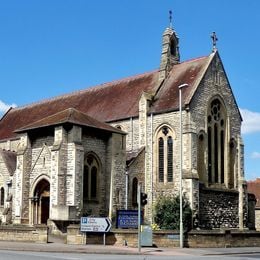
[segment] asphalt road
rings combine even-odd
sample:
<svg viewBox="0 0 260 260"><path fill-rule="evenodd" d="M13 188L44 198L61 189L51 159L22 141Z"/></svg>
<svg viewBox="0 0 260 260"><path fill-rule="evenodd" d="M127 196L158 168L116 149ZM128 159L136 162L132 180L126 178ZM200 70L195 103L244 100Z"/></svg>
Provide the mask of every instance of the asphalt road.
<svg viewBox="0 0 260 260"><path fill-rule="evenodd" d="M187 260L194 259L192 260L206 259L236 260L237 259L244 260L260 259L260 253L253 254L227 255L226 256L222 255L208 256L210 255L204 256L164 256L160 255L156 256L155 255L151 256L147 255L118 255L108 254L104 255L100 254L89 254L67 253L59 253L37 252L13 251L1 250L0 255L0 259L7 260L31 260L35 259L40 260L48 260L46 259L55 260L97 260L122 260L120 259L129 260L171 260Z"/></svg>

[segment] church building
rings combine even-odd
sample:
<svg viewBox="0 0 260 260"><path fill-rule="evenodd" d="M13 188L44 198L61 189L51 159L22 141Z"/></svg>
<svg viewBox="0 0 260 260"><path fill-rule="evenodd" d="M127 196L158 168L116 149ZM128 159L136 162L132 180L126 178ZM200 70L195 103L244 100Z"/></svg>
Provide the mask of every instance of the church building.
<svg viewBox="0 0 260 260"><path fill-rule="evenodd" d="M141 188L148 196L144 214L147 223L153 223L154 205L160 196L180 194L180 175L182 175L183 196L189 201L193 216L193 227L202 229L237 228L242 229L248 227L248 195L244 177L244 149L241 134L241 116L216 45L216 36L213 32L213 51L208 55L185 61L180 61L179 46L179 38L171 26L163 32L161 59L159 69L146 73L122 79L16 108L10 108L0 120L0 215L2 223L13 224L49 224L63 227L76 222L83 216L110 217L114 222L118 209L137 209L137 188L140 183Z"/></svg>

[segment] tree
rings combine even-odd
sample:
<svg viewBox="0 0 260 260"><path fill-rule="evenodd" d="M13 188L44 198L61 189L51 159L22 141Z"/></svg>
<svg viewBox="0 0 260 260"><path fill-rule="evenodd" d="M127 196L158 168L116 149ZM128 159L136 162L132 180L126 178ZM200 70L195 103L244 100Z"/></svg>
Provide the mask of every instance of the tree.
<svg viewBox="0 0 260 260"><path fill-rule="evenodd" d="M156 224L158 224L161 229L164 229L179 230L180 208L180 198L179 196L173 197L175 196L160 196L155 205L155 216L154 220ZM189 203L184 197L183 200L183 227L186 231L191 229L192 217L192 211L190 207Z"/></svg>

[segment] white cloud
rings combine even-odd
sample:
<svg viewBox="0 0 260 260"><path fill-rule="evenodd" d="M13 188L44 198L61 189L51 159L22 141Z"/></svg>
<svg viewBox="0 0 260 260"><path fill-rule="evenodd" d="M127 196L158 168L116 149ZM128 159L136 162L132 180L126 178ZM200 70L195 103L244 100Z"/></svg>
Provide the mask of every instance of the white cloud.
<svg viewBox="0 0 260 260"><path fill-rule="evenodd" d="M259 112L255 112L245 109L240 109L241 114L243 119L242 126L242 134L247 134L255 132L260 132L260 114Z"/></svg>
<svg viewBox="0 0 260 260"><path fill-rule="evenodd" d="M258 152L254 152L251 154L251 158L256 159L260 159L260 153Z"/></svg>
<svg viewBox="0 0 260 260"><path fill-rule="evenodd" d="M12 105L7 104L0 100L0 114L2 114L6 112L10 107L15 107L18 105L14 104L10 104Z"/></svg>

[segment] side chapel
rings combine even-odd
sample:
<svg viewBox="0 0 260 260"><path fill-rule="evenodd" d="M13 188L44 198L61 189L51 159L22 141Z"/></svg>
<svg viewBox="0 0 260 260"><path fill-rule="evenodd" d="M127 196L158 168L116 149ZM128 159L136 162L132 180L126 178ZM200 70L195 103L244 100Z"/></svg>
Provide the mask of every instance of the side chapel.
<svg viewBox="0 0 260 260"><path fill-rule="evenodd" d="M163 32L160 69L67 94L20 107L9 109L0 121L0 215L2 223L33 224L46 223L60 227L79 220L81 216L108 216L114 220L117 209L137 209L137 187L140 182L143 191L148 194L148 203L145 207L145 218L148 223L153 223L153 206L159 196L179 193L180 155L180 128L179 87L184 84L182 96L183 186L183 195L189 200L193 213L193 228L209 229L218 228L248 228L248 196L244 176L244 149L241 134L241 116L216 45L216 38L213 34L213 50L209 55L185 61L180 61L179 46L179 38L171 26Z"/></svg>

